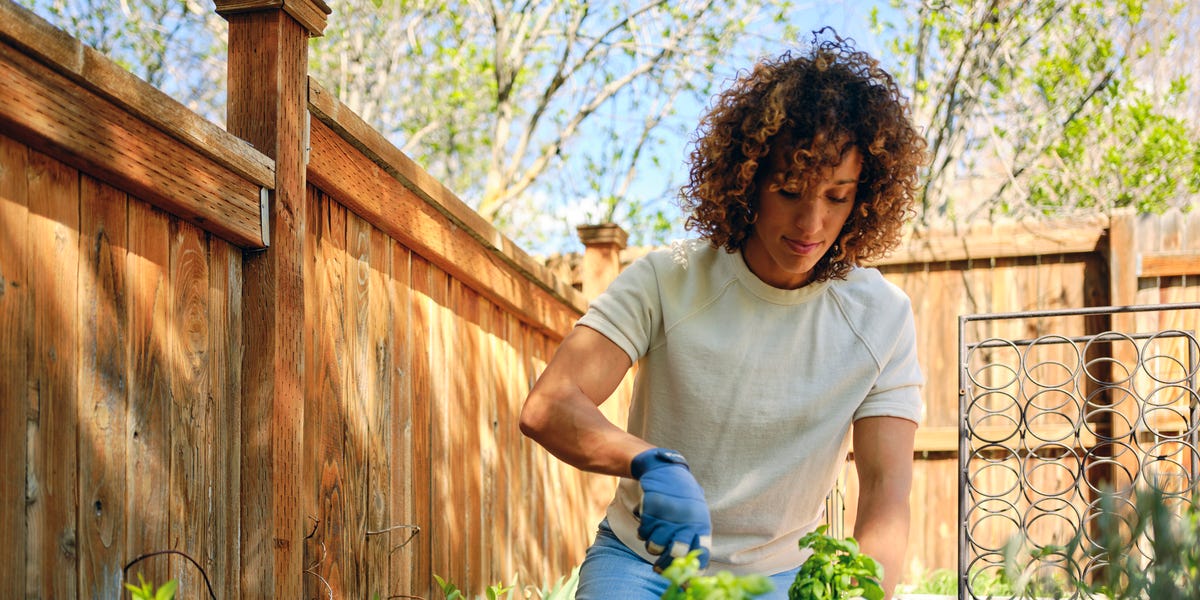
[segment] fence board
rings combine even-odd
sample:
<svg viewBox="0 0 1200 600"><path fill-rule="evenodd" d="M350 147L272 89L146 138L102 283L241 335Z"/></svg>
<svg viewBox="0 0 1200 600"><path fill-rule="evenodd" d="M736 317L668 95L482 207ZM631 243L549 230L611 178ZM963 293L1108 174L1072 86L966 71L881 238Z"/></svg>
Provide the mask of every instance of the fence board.
<svg viewBox="0 0 1200 600"><path fill-rule="evenodd" d="M73 599L78 594L76 520L78 496L77 464L79 337L79 317L75 303L78 287L79 251L79 173L43 154L32 153L29 160L29 257L32 263L33 351L29 361L32 395L29 408L27 492L28 544L26 583L26 595Z"/></svg>
<svg viewBox="0 0 1200 600"><path fill-rule="evenodd" d="M422 526L421 531L410 543L414 557L411 589L418 594L431 589L434 583L432 574L436 537L434 523L435 506L433 493L434 461L434 420L437 413L432 399L434 387L432 368L433 348L434 306L431 275L432 265L415 254L410 253L411 294L410 299L410 320L411 392L413 416L412 436L413 458L413 522ZM436 510L442 510L438 504Z"/></svg>
<svg viewBox="0 0 1200 600"><path fill-rule="evenodd" d="M127 519L123 500L126 495L125 450L127 403L126 371L128 367L127 342L126 230L127 198L125 194L86 176L81 181L81 243L80 294L81 348L79 469L80 487L80 593L89 598L120 598L122 594L121 573L125 558L124 535Z"/></svg>
<svg viewBox="0 0 1200 600"><path fill-rule="evenodd" d="M203 232L190 224L172 218L170 230L171 331L170 370L171 400L168 424L170 451L170 490L169 494L170 542L173 549L181 551L202 564L207 553L204 547L205 507L208 503L207 486L212 466L207 464L204 440L213 430L209 391L209 318L207 308L209 296L209 280L206 239ZM179 582L181 590L203 590L203 579L192 564L174 555L170 561L171 577Z"/></svg>
<svg viewBox="0 0 1200 600"><path fill-rule="evenodd" d="M205 547L208 553L203 562L219 598L237 598L240 578L240 539L238 535L241 491L239 470L241 418L240 409L241 387L241 357L243 353L241 291L242 283L241 250L221 241L209 237L210 294L208 302L210 318L210 393L212 397L213 419L212 443L207 444L207 463L212 466L208 493L211 500L206 507Z"/></svg>
<svg viewBox="0 0 1200 600"><path fill-rule="evenodd" d="M365 398L367 440L368 487L366 493L367 505L366 526L369 531L383 531L394 523L389 499L394 492L390 464L395 438L391 423L393 419L393 345L391 337L393 329L388 280L392 277L392 241L378 230L363 222L369 229L369 270L368 277L369 337L364 338L367 360L365 378L368 384ZM365 538L367 561L367 589L372 596L377 594L382 598L389 594L391 576L387 539L376 534Z"/></svg>
<svg viewBox="0 0 1200 600"><path fill-rule="evenodd" d="M391 375L391 398L389 417L385 424L389 429L392 443L388 449L388 475L391 484L388 499L389 520L386 531L376 543L386 550L389 577L385 596L407 593L414 589L414 570L418 555L412 551L419 548L416 511L415 500L417 489L414 480L417 473L415 444L416 412L413 405L412 380L413 355L410 323L411 305L410 256L407 249L389 239L388 247L391 254L391 266L387 292L391 316L389 342L389 360L387 367Z"/></svg>
<svg viewBox="0 0 1200 600"><path fill-rule="evenodd" d="M170 327L169 273L170 257L169 219L165 214L141 202L129 202L127 272L129 287L128 317L130 352L128 383L129 395L128 433L126 439L126 514L128 518L125 546L130 560L146 553L168 549L168 490L170 455L167 421L170 401L168 343ZM168 578L167 561L151 559L137 564L129 573L136 580L136 573L143 573L148 580L164 581Z"/></svg>
<svg viewBox="0 0 1200 600"><path fill-rule="evenodd" d="M346 592L350 598L366 598L366 535L367 501L370 482L367 478L367 425L365 408L367 390L373 370L365 364L367 325L371 315L367 302L368 294L366 272L370 271L370 227L342 206L337 206L338 221L342 221L346 238L342 260L344 304L342 321L343 335L347 337L343 355L346 363L342 371L346 376L342 398L338 404L344 424L341 443L342 449L343 538L346 557Z"/></svg>
<svg viewBox="0 0 1200 600"><path fill-rule="evenodd" d="M26 432L29 397L28 354L32 327L31 270L28 258L33 243L29 236L29 217L27 178L29 151L24 145L0 134L0 379L8 383L0 386L0 457L0 480L8 483L0 487L0 530L7 532L11 543L0 544L0 597L18 598L25 594L27 524L25 511L27 450Z"/></svg>
<svg viewBox="0 0 1200 600"><path fill-rule="evenodd" d="M369 275L371 269L370 238L371 226L349 211L339 208L345 226L344 287L344 318L341 324L345 341L344 396L338 401L345 425L342 439L345 548L347 554L346 577L348 597L367 597L368 560L366 538L370 488L368 447L371 442L366 406L370 395L377 386L371 382L375 370L371 362Z"/></svg>
<svg viewBox="0 0 1200 600"><path fill-rule="evenodd" d="M344 208L321 195L318 210L320 222L319 242L318 305L309 309L317 311L317 338L312 341L320 344L317 365L317 388L307 393L316 393L320 415L319 436L316 442L320 447L319 480L318 496L320 527L315 540L323 545L313 557L313 562L319 563L315 570L329 585L335 598L347 596L355 587L352 556L348 551L352 546L352 525L347 507L351 499L347 478L346 429L349 425L342 408L346 396L345 281L346 255L345 251L346 215Z"/></svg>
<svg viewBox="0 0 1200 600"><path fill-rule="evenodd" d="M327 592L315 573L309 571L323 556L323 546L315 534L320 531L320 479L322 455L321 434L321 340L319 326L323 303L319 301L319 282L324 281L319 243L322 220L319 192L310 186L306 189L305 202L307 217L299 234L302 239L302 254L299 267L308 275L303 278L303 293L305 310L303 315L304 357L303 389L304 413L301 453L301 486L300 503L305 535L302 552L303 577L302 586L304 598L310 598Z"/></svg>

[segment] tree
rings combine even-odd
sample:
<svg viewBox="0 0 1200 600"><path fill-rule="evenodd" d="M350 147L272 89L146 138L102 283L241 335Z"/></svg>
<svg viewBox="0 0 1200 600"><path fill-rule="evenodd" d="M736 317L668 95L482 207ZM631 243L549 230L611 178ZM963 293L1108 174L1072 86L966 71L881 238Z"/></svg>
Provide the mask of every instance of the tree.
<svg viewBox="0 0 1200 600"><path fill-rule="evenodd" d="M218 84L225 80L225 21L214 12L211 4L195 0L140 0L133 2L118 0L18 0L32 10L81 41L105 54L124 68L164 91L204 117L219 123L224 121L225 86Z"/></svg>
<svg viewBox="0 0 1200 600"><path fill-rule="evenodd" d="M678 105L694 106L706 100L721 76L714 66L740 55L746 65L758 42L789 36L791 1L754 2L750 0L346 0L335 3L325 34L310 43L310 69L314 77L359 115L519 243L534 244L547 234L529 225L547 214L573 212L577 220L619 220L641 241L670 226L664 215L677 187L668 174L682 172L683 155L663 151L665 140L683 138L695 123L675 119ZM223 120L224 21L196 0L23 0L34 10L212 120ZM562 233L578 223L562 223Z"/></svg>
<svg viewBox="0 0 1200 600"><path fill-rule="evenodd" d="M675 194L668 181L649 190L638 169L664 161L657 152L665 136L684 134L672 119L678 102L701 103L717 83L713 69L751 35L787 32L788 1L771 4L737 0L658 0L594 2L575 0L350 0L337 8L324 38L313 43L312 73L344 102L478 210L520 241L532 242L528 220L562 202L590 207L588 218L599 221L621 219L627 227L643 230L663 225L662 209L654 210L655 203ZM670 156L668 168L682 165L682 156Z"/></svg>
<svg viewBox="0 0 1200 600"><path fill-rule="evenodd" d="M921 221L965 223L980 217L1058 215L1075 212L1106 212L1114 207L1135 206L1144 213L1189 204L1200 191L1200 123L1196 121L1198 101L1190 79L1198 72L1194 53L1183 48L1183 40L1194 38L1200 17L1189 3L1170 0L951 0L924 2L891 0L906 18L902 26L888 21L875 11L872 26L891 35L891 49L906 61L897 73L911 93L917 122L927 125L932 159L921 199Z"/></svg>

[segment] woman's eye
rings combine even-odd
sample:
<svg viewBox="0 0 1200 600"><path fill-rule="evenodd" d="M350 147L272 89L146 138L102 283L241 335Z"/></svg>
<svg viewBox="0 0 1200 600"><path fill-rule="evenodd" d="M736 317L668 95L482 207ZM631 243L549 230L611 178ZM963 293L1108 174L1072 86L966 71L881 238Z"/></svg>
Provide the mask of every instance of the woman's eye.
<svg viewBox="0 0 1200 600"><path fill-rule="evenodd" d="M828 200L835 203L843 203L848 201L848 197L827 196Z"/></svg>

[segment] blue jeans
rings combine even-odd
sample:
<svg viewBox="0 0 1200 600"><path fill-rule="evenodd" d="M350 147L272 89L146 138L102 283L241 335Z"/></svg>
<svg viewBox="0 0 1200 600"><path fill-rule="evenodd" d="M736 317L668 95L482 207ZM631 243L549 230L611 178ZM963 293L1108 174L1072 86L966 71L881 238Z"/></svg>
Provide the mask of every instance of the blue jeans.
<svg viewBox="0 0 1200 600"><path fill-rule="evenodd" d="M612 531L607 521L601 521L594 544L588 549L580 570L576 600L658 600L668 587L668 580L653 571L653 566L621 542ZM761 600L786 600L788 589L798 573L798 568L769 576L774 587L773 592L757 597Z"/></svg>

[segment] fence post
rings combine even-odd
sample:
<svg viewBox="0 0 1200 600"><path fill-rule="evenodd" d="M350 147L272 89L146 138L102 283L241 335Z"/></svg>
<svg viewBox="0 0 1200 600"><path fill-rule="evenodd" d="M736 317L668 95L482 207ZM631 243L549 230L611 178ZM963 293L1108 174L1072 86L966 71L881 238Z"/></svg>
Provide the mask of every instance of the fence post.
<svg viewBox="0 0 1200 600"><path fill-rule="evenodd" d="M241 596L248 598L303 598L304 516L301 511L302 445L304 426L303 357L304 305L303 233L305 224L305 151L307 103L307 38L322 34L330 10L322 0L215 0L216 11L229 21L227 129L275 160L275 189L268 199L269 250L244 256L243 277L243 339L247 342L242 361L241 504Z"/></svg>
<svg viewBox="0 0 1200 600"><path fill-rule="evenodd" d="M581 225L577 227L578 236L586 248L581 269L582 291L585 298L590 301L603 292L621 271L620 251L626 247L628 233L615 223L601 223L603 224Z"/></svg>
<svg viewBox="0 0 1200 600"><path fill-rule="evenodd" d="M1136 304L1139 284L1139 276L1137 264L1139 248L1138 244L1136 215L1131 210L1115 213L1110 219L1108 253L1110 296L1111 304L1115 306L1128 306ZM1138 362L1138 351L1133 342L1114 341L1108 346L1110 350L1109 397L1107 402L1117 408L1112 410L1107 435L1122 434L1128 423L1136 423L1140 411L1133 392L1134 380ZM1131 335L1137 331L1137 315L1130 313L1116 313L1111 316L1110 330ZM1129 473L1137 473L1140 468L1140 462L1133 451L1120 451L1120 455L1108 457ZM1109 480L1115 487L1121 485L1115 471L1109 475ZM1119 365L1131 365L1128 372L1121 372ZM1130 489L1125 491L1131 495L1133 482L1129 481Z"/></svg>

